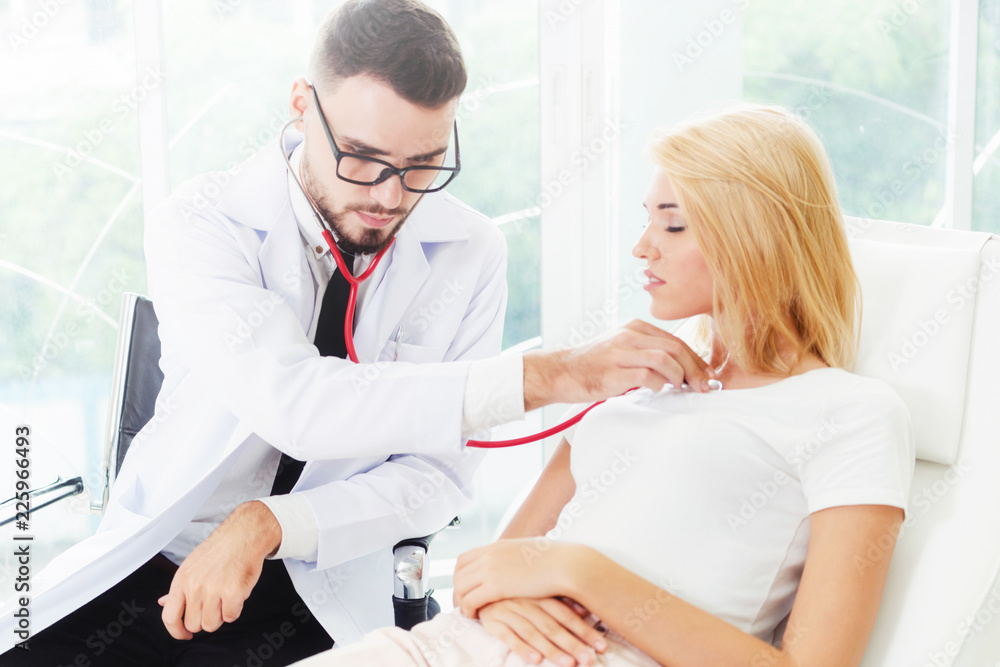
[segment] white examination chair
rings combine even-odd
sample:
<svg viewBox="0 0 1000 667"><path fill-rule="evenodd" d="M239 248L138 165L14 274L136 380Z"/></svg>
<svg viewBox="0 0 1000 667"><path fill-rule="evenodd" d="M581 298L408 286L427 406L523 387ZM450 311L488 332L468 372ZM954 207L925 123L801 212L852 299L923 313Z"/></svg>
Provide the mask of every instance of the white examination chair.
<svg viewBox="0 0 1000 667"><path fill-rule="evenodd" d="M883 379L894 387L909 407L917 443L917 460L906 522L896 548L879 617L863 663L864 667L1000 667L1000 386L1000 238L983 233L963 232L848 218L852 252L862 287L864 306L860 359L855 372ZM879 545L872 545L871 558L878 558Z"/></svg>

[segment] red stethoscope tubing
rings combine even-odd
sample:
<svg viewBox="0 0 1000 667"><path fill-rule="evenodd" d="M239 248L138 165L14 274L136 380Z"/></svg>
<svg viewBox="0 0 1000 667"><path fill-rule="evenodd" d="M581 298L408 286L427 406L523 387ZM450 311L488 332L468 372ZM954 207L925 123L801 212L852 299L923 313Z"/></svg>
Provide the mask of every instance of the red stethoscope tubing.
<svg viewBox="0 0 1000 667"><path fill-rule="evenodd" d="M559 433L578 423L589 411L605 402L605 400L601 400L591 405L579 413L563 422L555 426L538 433L531 435L513 439L496 441L487 441L469 440L466 446L480 448L500 448L511 447L538 441ZM635 389L631 389L624 393L632 392Z"/></svg>
<svg viewBox="0 0 1000 667"><path fill-rule="evenodd" d="M361 282L368 278L376 268L385 254L393 244L394 240L377 254L368 268L359 277L354 277L351 271L347 269L345 262L329 230L323 230L322 234L330 249L338 268L343 276L350 283L350 288L344 327L345 343L350 360L355 363L359 363L354 345L353 334L354 315L358 288Z"/></svg>
<svg viewBox="0 0 1000 667"><path fill-rule="evenodd" d="M351 271L347 269L345 262L329 230L323 230L322 234L341 273L350 285L344 328L345 343L350 360L359 364L353 340L353 326L358 286L372 274L394 241L376 255L369 267L359 277L354 277ZM466 446L478 448L501 448L517 446L538 441L559 433L578 423L590 410L605 402L603 400L595 403L573 417L555 426L536 434L514 439L498 441L489 441L469 440Z"/></svg>

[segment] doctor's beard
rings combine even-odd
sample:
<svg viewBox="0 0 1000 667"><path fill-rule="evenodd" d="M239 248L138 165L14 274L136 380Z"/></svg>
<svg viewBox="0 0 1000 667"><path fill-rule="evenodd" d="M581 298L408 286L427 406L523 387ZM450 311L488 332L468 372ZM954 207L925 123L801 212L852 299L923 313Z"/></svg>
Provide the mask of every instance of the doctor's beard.
<svg viewBox="0 0 1000 667"><path fill-rule="evenodd" d="M378 253L390 244L422 197L410 209L402 208L387 209L375 203L346 205L341 212L335 213L334 208L326 197L314 185L315 181L307 157L304 152L300 166L303 185L308 197L333 233L341 250L355 255ZM362 228L361 238L354 238L349 232L346 220L347 215L351 210L382 217L401 216L392 228L377 229Z"/></svg>

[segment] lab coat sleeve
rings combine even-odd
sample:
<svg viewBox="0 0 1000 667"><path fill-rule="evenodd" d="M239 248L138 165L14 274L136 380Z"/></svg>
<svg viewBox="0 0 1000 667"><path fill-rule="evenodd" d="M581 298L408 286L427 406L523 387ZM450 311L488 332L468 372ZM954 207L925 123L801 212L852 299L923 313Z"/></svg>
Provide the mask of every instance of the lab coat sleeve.
<svg viewBox="0 0 1000 667"><path fill-rule="evenodd" d="M300 492L312 506L319 533L316 567L321 569L332 567L386 547L406 538L423 536L440 530L465 507L472 497L473 478L483 455L483 450L464 449L455 455L441 457L422 455L397 455L367 472ZM474 360L494 356L500 351L507 296L506 273L506 250L501 232L495 230L496 250L482 271L477 291L445 358L452 360Z"/></svg>
<svg viewBox="0 0 1000 667"><path fill-rule="evenodd" d="M258 238L247 238L247 230L210 209L206 212L176 196L162 205L146 224L145 242L149 291L158 315L164 354L176 354L221 403L254 432L280 450L299 460L381 457L405 451L443 457L460 452L463 399L468 363L414 365L400 362L380 369L374 382L365 377L366 366L331 357L321 357L307 338L297 314L279 294L262 284ZM298 266L288 266L283 280L310 280L308 273L303 278ZM331 409L330 397L336 397L336 409Z"/></svg>

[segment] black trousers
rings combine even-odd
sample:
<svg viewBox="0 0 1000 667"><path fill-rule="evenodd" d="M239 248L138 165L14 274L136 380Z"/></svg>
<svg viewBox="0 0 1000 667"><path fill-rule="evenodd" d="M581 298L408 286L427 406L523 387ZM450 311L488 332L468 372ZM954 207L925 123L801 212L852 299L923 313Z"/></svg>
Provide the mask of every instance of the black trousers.
<svg viewBox="0 0 1000 667"><path fill-rule="evenodd" d="M330 648L335 644L297 594L281 561L265 561L260 579L245 604L240 618L212 633L200 632L190 641L174 640L162 623L158 598L167 593L176 567L162 556L157 556L108 591L30 639L28 651L15 648L0 656L0 667L201 667L274 667L285 666Z"/></svg>

